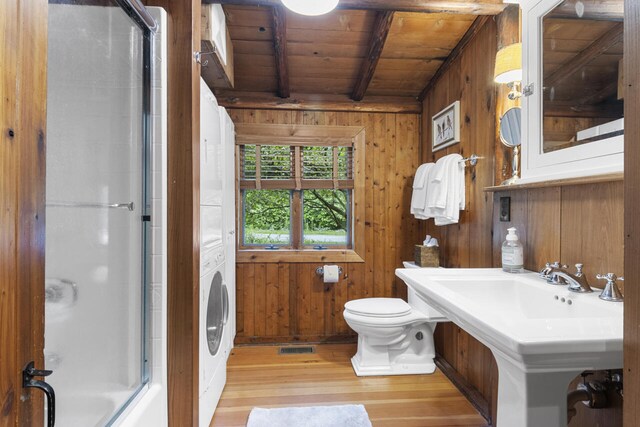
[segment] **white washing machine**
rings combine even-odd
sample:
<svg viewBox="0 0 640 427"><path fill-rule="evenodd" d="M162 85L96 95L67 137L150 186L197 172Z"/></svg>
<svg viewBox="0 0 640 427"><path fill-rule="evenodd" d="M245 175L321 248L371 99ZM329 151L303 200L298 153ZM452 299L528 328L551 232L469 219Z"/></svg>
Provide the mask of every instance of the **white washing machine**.
<svg viewBox="0 0 640 427"><path fill-rule="evenodd" d="M202 255L200 286L200 369L199 387L200 401L200 427L208 427L212 418L226 382L226 364L229 354L228 342L230 333L227 327L229 316L229 294L225 280L225 266L224 247L221 241L217 245L208 248Z"/></svg>

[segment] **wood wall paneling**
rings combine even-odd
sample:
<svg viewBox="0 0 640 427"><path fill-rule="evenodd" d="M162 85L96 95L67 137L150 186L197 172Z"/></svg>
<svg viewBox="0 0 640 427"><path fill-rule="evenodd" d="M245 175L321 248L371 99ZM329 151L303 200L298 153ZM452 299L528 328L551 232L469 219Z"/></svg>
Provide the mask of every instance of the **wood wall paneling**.
<svg viewBox="0 0 640 427"><path fill-rule="evenodd" d="M44 322L45 154L46 135L47 55L47 0L9 0L0 2L0 106L0 237L0 426L28 426L43 423L43 394L40 390L22 388L22 370L29 361L35 361L36 368L43 368Z"/></svg>
<svg viewBox="0 0 640 427"><path fill-rule="evenodd" d="M640 114L640 76L638 72L640 68L640 3L634 0L625 0L624 68L625 82L625 117L635 118L625 122L625 130L624 232L625 253L624 251L626 287L624 306L624 364L625 386L624 425L628 427L635 426L640 424L640 389L640 261L640 217L637 210L640 205L640 171L637 166L640 155L640 122L636 119Z"/></svg>
<svg viewBox="0 0 640 427"><path fill-rule="evenodd" d="M467 206L458 224L445 227L434 227L432 220L420 225L423 231L439 238L441 246L441 265L447 267L489 267L493 265L493 251L491 230L493 214L493 199L482 190L494 183L495 117L495 99L496 87L493 81L493 59L497 50L496 41L496 25L492 19L473 30L474 36L468 39L465 49L443 71L439 79L426 95L423 106L423 162L431 162L451 153L460 153L464 156L475 154L483 157L475 167L468 166L466 173ZM495 413L495 397L497 393L497 368L490 350L453 323L442 323L436 329L435 340L438 354L472 386L478 391L476 405L490 420ZM456 100L461 101L461 143L433 153L431 149L431 117Z"/></svg>
<svg viewBox="0 0 640 427"><path fill-rule="evenodd" d="M201 47L201 0L147 0L146 5L163 7L168 13L168 232L168 393L169 426L198 425L199 411L199 280L200 244L199 240L200 220L200 175L200 68L194 60L193 53Z"/></svg>
<svg viewBox="0 0 640 427"><path fill-rule="evenodd" d="M364 263L337 262L346 273L336 285L326 285L314 272L323 262L286 263L239 263L237 268L238 304L238 323L236 343L328 342L352 341L355 336L342 317L344 302L353 299L376 296L407 296L404 284L395 278L395 269L404 261L413 258L413 246L419 239L417 235L418 223L408 215L413 173L419 164L420 154L420 123L418 114L395 114L379 113L229 109L230 114L235 123L292 124L342 126L363 126L365 130L365 241Z"/></svg>

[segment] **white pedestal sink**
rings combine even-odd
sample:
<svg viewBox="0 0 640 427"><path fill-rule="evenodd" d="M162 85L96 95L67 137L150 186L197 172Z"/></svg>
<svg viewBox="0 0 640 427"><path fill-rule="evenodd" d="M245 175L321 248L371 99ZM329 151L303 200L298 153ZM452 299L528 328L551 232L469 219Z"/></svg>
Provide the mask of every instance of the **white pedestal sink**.
<svg viewBox="0 0 640 427"><path fill-rule="evenodd" d="M623 303L606 302L598 299L598 293L580 294L568 291L567 286L553 286L540 279L536 273L510 274L497 269L397 269L396 274L416 294L491 349L499 368L499 381L497 427L567 427L566 395L569 382L585 370L621 369L623 360Z"/></svg>

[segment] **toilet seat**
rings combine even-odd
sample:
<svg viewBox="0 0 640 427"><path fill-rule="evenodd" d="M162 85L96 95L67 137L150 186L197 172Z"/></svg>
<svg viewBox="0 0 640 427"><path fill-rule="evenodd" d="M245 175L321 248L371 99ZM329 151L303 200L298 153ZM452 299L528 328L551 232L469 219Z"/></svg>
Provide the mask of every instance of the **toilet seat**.
<svg viewBox="0 0 640 427"><path fill-rule="evenodd" d="M355 315L367 317L384 318L393 318L402 317L410 314L412 310L411 306L401 299L395 298L367 298L349 301L345 305L345 310Z"/></svg>

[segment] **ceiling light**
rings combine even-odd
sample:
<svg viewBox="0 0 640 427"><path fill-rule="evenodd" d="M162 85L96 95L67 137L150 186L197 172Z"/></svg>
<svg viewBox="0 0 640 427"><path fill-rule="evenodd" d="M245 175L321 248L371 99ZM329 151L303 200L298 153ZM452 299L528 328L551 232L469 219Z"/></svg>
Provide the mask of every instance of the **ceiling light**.
<svg viewBox="0 0 640 427"><path fill-rule="evenodd" d="M340 0L282 0L282 2L287 8L296 13L304 15L313 16L322 15L330 12L335 9L339 1Z"/></svg>

